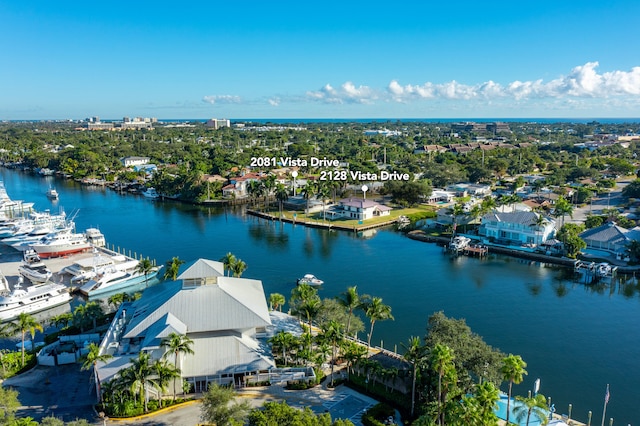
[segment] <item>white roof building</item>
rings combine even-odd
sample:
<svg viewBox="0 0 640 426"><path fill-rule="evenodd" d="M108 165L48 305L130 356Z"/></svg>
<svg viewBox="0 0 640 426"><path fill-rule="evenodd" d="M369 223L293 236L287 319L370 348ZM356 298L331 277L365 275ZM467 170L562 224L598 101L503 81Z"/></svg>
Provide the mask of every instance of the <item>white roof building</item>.
<svg viewBox="0 0 640 426"><path fill-rule="evenodd" d="M139 352L149 352L153 361L161 358L167 350L160 342L171 333L185 335L193 341L192 349L195 353L184 355L179 363L183 379L192 384L194 392L206 391L209 382L226 383L240 382L244 376L265 372L275 365L270 352L257 341L257 334L265 332L271 321L261 281L243 278L225 277L222 262L200 259L189 265L176 281L161 283L143 294L141 299L121 306L101 345L101 350L114 356L108 364L99 367L98 373L101 381L110 380L119 370L128 366L130 359L136 357Z"/></svg>

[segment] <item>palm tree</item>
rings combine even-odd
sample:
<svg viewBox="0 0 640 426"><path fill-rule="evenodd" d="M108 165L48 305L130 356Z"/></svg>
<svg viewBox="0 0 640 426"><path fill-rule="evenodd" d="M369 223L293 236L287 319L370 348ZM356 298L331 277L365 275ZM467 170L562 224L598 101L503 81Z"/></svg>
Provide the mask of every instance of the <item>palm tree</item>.
<svg viewBox="0 0 640 426"><path fill-rule="evenodd" d="M352 367L367 355L367 348L357 343L349 341L345 341L344 344L342 357L347 361L347 371L349 375L352 371Z"/></svg>
<svg viewBox="0 0 640 426"><path fill-rule="evenodd" d="M531 397L523 397L517 396L516 400L521 402L521 405L514 406L514 414L519 425L525 416L526 414L526 426L529 426L530 418L532 414L541 422L545 421L547 417L547 411L548 407L546 397L541 394L537 394Z"/></svg>
<svg viewBox="0 0 640 426"><path fill-rule="evenodd" d="M108 304L113 305L117 310L122 303L127 302L134 300L135 300L135 296L132 296L127 293L123 292L122 293L118 293L113 295L108 298Z"/></svg>
<svg viewBox="0 0 640 426"><path fill-rule="evenodd" d="M346 309L348 313L347 323L345 331L345 335L349 335L351 319L354 311L362 306L362 301L357 291L357 286L351 286L353 287L348 287L346 291L342 293L336 299L340 305Z"/></svg>
<svg viewBox="0 0 640 426"><path fill-rule="evenodd" d="M134 394L139 394L141 406L143 405L145 414L148 411L146 393L146 389L148 385L155 387L157 387L156 380L152 378L154 372L151 367L150 362L151 357L149 353L145 352L140 352L137 358L132 358L131 361L132 365L126 370L130 370L127 375L130 391Z"/></svg>
<svg viewBox="0 0 640 426"><path fill-rule="evenodd" d="M276 187L276 176L272 174L269 174L266 178L262 180L263 192L263 194L265 198L265 209L267 208L267 204L268 198Z"/></svg>
<svg viewBox="0 0 640 426"><path fill-rule="evenodd" d="M510 410L510 403L512 392L512 385L521 383L524 375L528 374L525 368L527 364L522 360L521 356L510 354L507 357L503 358L503 364L500 370L503 380L508 381L509 383L506 417L507 424L509 424Z"/></svg>
<svg viewBox="0 0 640 426"><path fill-rule="evenodd" d="M94 331L97 327L97 319L104 315L102 308L98 302L94 301L88 302L85 306L85 311L86 317L92 321L93 329Z"/></svg>
<svg viewBox="0 0 640 426"><path fill-rule="evenodd" d="M331 195L331 189L328 185L324 183L319 183L321 184L317 187L317 191L316 195L320 197L322 201L323 209L323 221L327 220L326 219L326 213L325 204L328 199L330 199Z"/></svg>
<svg viewBox="0 0 640 426"><path fill-rule="evenodd" d="M336 353L340 342L342 341L342 325L338 322L334 320L330 320L329 322L322 326L322 334L325 339L330 343L332 348L331 369L331 387L335 386L334 385L334 367L336 359L337 353Z"/></svg>
<svg viewBox="0 0 640 426"><path fill-rule="evenodd" d="M285 296L279 293L271 293L269 297L269 301L270 307L273 310L277 310L282 311L282 307L286 301Z"/></svg>
<svg viewBox="0 0 640 426"><path fill-rule="evenodd" d="M305 213L308 213L309 209L309 200L314 197L317 191L317 185L315 181L307 180L306 184L301 191L301 193L303 197L306 202L306 209Z"/></svg>
<svg viewBox="0 0 640 426"><path fill-rule="evenodd" d="M22 342L21 350L22 354L22 368L25 364L25 338L27 331L30 333L32 341L35 336L36 330L42 332L43 332L43 326L32 316L26 313L20 313L17 318L12 324L12 328L14 332L21 332Z"/></svg>
<svg viewBox="0 0 640 426"><path fill-rule="evenodd" d="M169 382L174 381L175 385L175 380L181 377L180 371L174 365L168 364L167 360L163 359L164 360L156 360L152 365L152 369L157 377L156 381L156 385L160 394L159 397L159 404L161 409L163 405L163 400L162 395L167 389Z"/></svg>
<svg viewBox="0 0 640 426"><path fill-rule="evenodd" d="M184 335L173 332L161 340L161 346L167 348L167 349L162 358L166 358L172 354L174 358L174 366L176 371L180 372L181 370L179 366L179 358L180 354L195 354L192 348L193 342L190 338ZM173 399L175 402L176 396L176 390L175 381L174 379L173 388Z"/></svg>
<svg viewBox="0 0 640 426"><path fill-rule="evenodd" d="M295 343L296 339L294 335L290 333L283 330L281 330L267 341L272 345L273 348L278 348L282 350L282 360L283 366L287 366L287 349L291 347Z"/></svg>
<svg viewBox="0 0 640 426"><path fill-rule="evenodd" d="M147 284L147 282L148 274L152 272L154 268L154 267L150 259L146 258L141 260L140 260L138 264L135 269L135 271L145 276L145 288Z"/></svg>
<svg viewBox="0 0 640 426"><path fill-rule="evenodd" d="M276 187L276 189L275 196L279 204L279 209L280 217L282 217L283 207L283 203L288 200L289 196L288 191L284 184L279 183Z"/></svg>
<svg viewBox="0 0 640 426"><path fill-rule="evenodd" d="M391 313L391 307L384 304L382 298L378 297L374 297L365 305L364 309L366 317L370 319L370 331L368 337L368 347L371 346L370 342L371 342L374 326L376 321L389 320L387 319L394 320L394 318Z"/></svg>
<svg viewBox="0 0 640 426"><path fill-rule="evenodd" d="M97 366L98 362L105 362L114 357L108 353L100 354L100 347L94 343L90 343L88 347L88 352L80 358L82 362L81 369L84 370L88 370L93 368L94 379L95 383L95 388L97 399L102 403L102 397L101 386Z"/></svg>
<svg viewBox="0 0 640 426"><path fill-rule="evenodd" d="M247 264L242 260L241 259L237 259L232 268L233 276L234 277L240 278L245 270L247 269Z"/></svg>
<svg viewBox="0 0 640 426"><path fill-rule="evenodd" d="M186 263L178 257L173 257L172 259L166 262L166 267L163 278L166 280L169 279L173 281L177 280L179 269L181 265Z"/></svg>
<svg viewBox="0 0 640 426"><path fill-rule="evenodd" d="M415 336L411 336L409 340L407 345L403 345L406 351L403 356L412 366L412 387L411 410L411 416L414 417L415 403L415 391L418 369L418 363L422 358L424 349L421 345L420 337Z"/></svg>
<svg viewBox="0 0 640 426"><path fill-rule="evenodd" d="M449 370L454 369L454 365L453 363L454 357L452 351L448 346L437 343L430 353L430 363L432 367L438 374L438 424L444 425L444 413L442 409L444 402L442 387L442 379Z"/></svg>
<svg viewBox="0 0 640 426"><path fill-rule="evenodd" d="M555 210L554 216L558 217L562 217L562 226L564 226L565 217L567 214L571 217L573 217L573 207L570 202L563 197L559 196L554 206Z"/></svg>
<svg viewBox="0 0 640 426"><path fill-rule="evenodd" d="M80 328L81 333L84 333L85 327L87 324L88 315L87 314L87 305L86 304L82 305L79 305L74 308L73 314L73 321L74 325Z"/></svg>
<svg viewBox="0 0 640 426"><path fill-rule="evenodd" d="M248 194L252 200L253 202L254 207L255 207L257 198L259 198L264 192L264 186L262 182L258 180L252 180L248 182L247 190Z"/></svg>
<svg viewBox="0 0 640 426"><path fill-rule="evenodd" d="M219 260L223 263L223 269L226 270L229 276L234 266L237 261L236 257L232 253L228 252L224 257Z"/></svg>
<svg viewBox="0 0 640 426"><path fill-rule="evenodd" d="M496 417L494 413L498 406L499 396L499 390L491 381L484 381L484 382L476 386L475 393L475 397L483 419Z"/></svg>

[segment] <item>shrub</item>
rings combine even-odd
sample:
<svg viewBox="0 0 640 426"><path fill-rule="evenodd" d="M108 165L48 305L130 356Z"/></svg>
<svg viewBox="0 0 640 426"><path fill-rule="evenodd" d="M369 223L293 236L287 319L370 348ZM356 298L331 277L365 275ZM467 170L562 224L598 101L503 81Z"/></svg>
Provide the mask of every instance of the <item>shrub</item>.
<svg viewBox="0 0 640 426"><path fill-rule="evenodd" d="M384 426L384 421L390 417L395 417L395 412L394 408L384 403L378 403L370 409L363 415L362 420L363 425L368 426Z"/></svg>

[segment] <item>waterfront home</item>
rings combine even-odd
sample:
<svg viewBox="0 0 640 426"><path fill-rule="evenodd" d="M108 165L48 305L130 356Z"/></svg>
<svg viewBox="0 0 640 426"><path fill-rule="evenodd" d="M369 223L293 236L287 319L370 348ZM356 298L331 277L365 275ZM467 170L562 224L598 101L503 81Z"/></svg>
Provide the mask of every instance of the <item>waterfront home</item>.
<svg viewBox="0 0 640 426"><path fill-rule="evenodd" d="M251 181L258 181L264 177L264 175L256 173L247 173L241 176L228 178L230 183L222 188L223 197L232 198L246 198L249 194L248 189Z"/></svg>
<svg viewBox="0 0 640 426"><path fill-rule="evenodd" d="M640 240L640 228L636 227L632 229L627 229L619 226L613 222L609 222L600 226L586 230L578 235L587 243L587 248L608 251L614 253L623 253L628 249L628 245L634 240Z"/></svg>
<svg viewBox="0 0 640 426"><path fill-rule="evenodd" d="M229 384L242 383L250 377L267 373L275 364L270 353L258 340L272 325L261 280L257 280L224 276L223 263L211 260L199 259L189 265L176 281L162 283L145 292L139 300L121 305L100 345L101 353L108 353L114 356L107 363L98 366L98 374L101 381L109 381L130 364L140 351L150 353L152 362L168 355L169 361L174 362L174 358L162 344L162 339L173 333L185 335L193 341L191 348L194 353L180 356L178 362L182 378L190 384L194 392L204 392L210 383Z"/></svg>
<svg viewBox="0 0 640 426"><path fill-rule="evenodd" d="M459 197L473 196L483 198L492 194L491 186L487 185L468 183L457 183L447 186L446 189L447 191L452 192Z"/></svg>
<svg viewBox="0 0 640 426"><path fill-rule="evenodd" d="M137 166L144 165L148 163L150 159L148 157L128 156L130 157L125 157L120 160L124 167L132 167Z"/></svg>
<svg viewBox="0 0 640 426"><path fill-rule="evenodd" d="M339 200L338 205L333 207L327 211L328 217L334 219L342 218L360 220L366 220L374 217L389 216L392 208L372 200L356 198L347 198L345 199Z"/></svg>
<svg viewBox="0 0 640 426"><path fill-rule="evenodd" d="M532 211L526 211L500 212L496 211L482 216L482 225L479 227L478 234L486 239L490 242L520 246L535 246L540 245L555 235L555 220Z"/></svg>

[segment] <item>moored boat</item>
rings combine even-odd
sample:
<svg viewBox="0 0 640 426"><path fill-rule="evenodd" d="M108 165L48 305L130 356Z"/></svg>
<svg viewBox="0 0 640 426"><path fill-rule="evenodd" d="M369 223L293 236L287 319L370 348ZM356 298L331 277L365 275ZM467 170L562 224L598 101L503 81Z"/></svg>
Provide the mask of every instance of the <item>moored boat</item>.
<svg viewBox="0 0 640 426"><path fill-rule="evenodd" d="M46 258L63 256L68 254L77 253L91 248L91 243L87 238L85 234L79 233L62 233L47 236L40 241L35 243L31 246L38 254L41 258Z"/></svg>
<svg viewBox="0 0 640 426"><path fill-rule="evenodd" d="M22 262L18 269L19 274L33 283L43 283L50 279L53 273L49 269L41 260L38 254L34 250L30 249L25 251Z"/></svg>
<svg viewBox="0 0 640 426"><path fill-rule="evenodd" d="M50 282L24 287L23 287L20 279L9 294L0 296L0 321L9 321L15 319L22 313L26 313L30 314L48 309L71 301L71 296L67 289L64 285Z"/></svg>
<svg viewBox="0 0 640 426"><path fill-rule="evenodd" d="M124 291L128 288L146 281L148 282L156 277L162 266L156 267L146 274L140 272L137 268L137 263L135 267L124 270L112 266L99 271L97 275L79 288L79 291L89 297L94 297L118 291Z"/></svg>
<svg viewBox="0 0 640 426"><path fill-rule="evenodd" d="M305 275L297 280L297 284L305 284L313 286L319 286L321 285L325 282L311 274L305 274Z"/></svg>

